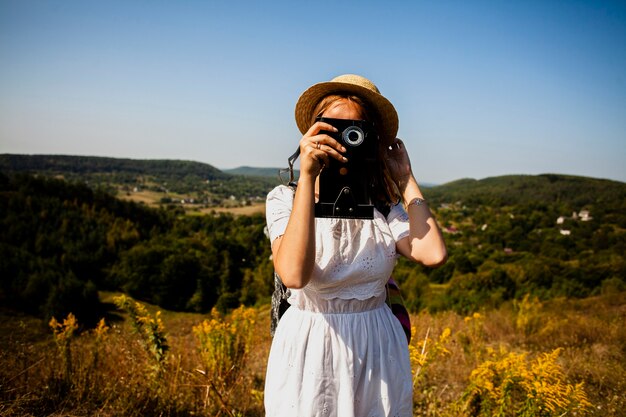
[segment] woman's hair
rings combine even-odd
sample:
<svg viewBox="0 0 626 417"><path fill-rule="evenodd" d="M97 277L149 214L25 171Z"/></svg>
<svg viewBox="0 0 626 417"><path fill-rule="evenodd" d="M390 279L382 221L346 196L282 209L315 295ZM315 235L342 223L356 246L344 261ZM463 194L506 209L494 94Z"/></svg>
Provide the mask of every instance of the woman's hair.
<svg viewBox="0 0 626 417"><path fill-rule="evenodd" d="M386 157L387 149L380 140L378 143L377 164L377 172L374 176L373 181L374 187L374 198L377 203L382 203L386 205L390 205L397 204L401 198L399 190L394 182L386 165ZM367 102L357 96L349 95L334 94L323 97L315 107L313 113L313 118L310 123L311 125L315 123L317 118L322 116L324 112L330 108L332 104L340 100L347 100L358 105L361 110L361 117L366 120L374 124L374 128L381 123L376 110Z"/></svg>
<svg viewBox="0 0 626 417"><path fill-rule="evenodd" d="M335 94L326 96L320 100L320 102L316 105L312 114L313 118L310 122L311 126L315 122L317 118L322 116L324 112L330 108L332 104L340 100L347 100L358 105L361 110L361 115L364 119L374 123L377 121L373 117L373 113L369 105L358 96L348 95L341 95Z"/></svg>

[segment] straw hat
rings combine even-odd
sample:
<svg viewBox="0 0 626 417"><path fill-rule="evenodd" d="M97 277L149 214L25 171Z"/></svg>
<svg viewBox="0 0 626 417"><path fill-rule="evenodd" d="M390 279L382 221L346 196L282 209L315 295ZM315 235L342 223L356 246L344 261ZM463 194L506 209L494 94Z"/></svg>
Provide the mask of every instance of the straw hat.
<svg viewBox="0 0 626 417"><path fill-rule="evenodd" d="M337 77L328 82L324 82L316 84L307 89L299 98L295 110L295 116L297 125L301 133L306 133L310 127L316 105L326 96L333 94L345 94L358 96L373 107L377 113L376 118L379 122L375 127L383 143L390 143L395 139L398 129L398 115L392 103L381 95L377 87L369 80L361 76L352 74L345 74Z"/></svg>

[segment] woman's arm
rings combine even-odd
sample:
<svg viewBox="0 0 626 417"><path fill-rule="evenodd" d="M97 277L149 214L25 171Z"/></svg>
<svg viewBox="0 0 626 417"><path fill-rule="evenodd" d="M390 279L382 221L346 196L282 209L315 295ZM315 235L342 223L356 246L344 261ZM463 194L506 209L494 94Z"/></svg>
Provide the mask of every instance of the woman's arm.
<svg viewBox="0 0 626 417"><path fill-rule="evenodd" d="M329 163L329 158L331 157L343 162L347 161L340 152L346 151L336 140L325 134L319 134L320 131L337 131L334 127L326 123L316 122L300 141L300 176L294 199L292 211L284 234L272 241L273 266L287 288L302 288L308 284L314 267L315 259L315 217L314 213L316 180L322 168Z"/></svg>
<svg viewBox="0 0 626 417"><path fill-rule="evenodd" d="M421 263L426 266L435 267L445 263L447 256L447 252L443 237L434 217L423 197L423 196L415 179L412 174L404 183L400 184L404 203L409 205L405 206L409 219L409 236L400 240L397 244L397 251L411 260ZM421 204L408 204L420 198Z"/></svg>
<svg viewBox="0 0 626 417"><path fill-rule="evenodd" d="M409 235L397 242L397 249L400 254L414 261L428 266L435 267L445 263L448 255L441 231L424 198L412 171L410 161L406 150L401 140L396 139L388 153L387 165L402 196L409 219Z"/></svg>
<svg viewBox="0 0 626 417"><path fill-rule="evenodd" d="M291 214L284 234L273 241L272 250L275 270L282 280L284 285L290 288L302 288L307 284L313 269L315 257L314 194L315 188L315 178L305 178L301 175L295 195Z"/></svg>

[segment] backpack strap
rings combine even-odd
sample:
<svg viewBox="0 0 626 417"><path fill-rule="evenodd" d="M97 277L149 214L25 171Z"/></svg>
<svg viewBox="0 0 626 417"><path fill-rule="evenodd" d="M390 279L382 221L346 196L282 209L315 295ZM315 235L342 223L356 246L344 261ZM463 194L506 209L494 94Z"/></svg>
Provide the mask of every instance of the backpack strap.
<svg viewBox="0 0 626 417"><path fill-rule="evenodd" d="M274 274L274 291L271 300L271 315L270 332L272 337L273 337L277 326L280 319L285 312L291 305L287 301L291 294L291 291L283 284L281 279L275 271Z"/></svg>

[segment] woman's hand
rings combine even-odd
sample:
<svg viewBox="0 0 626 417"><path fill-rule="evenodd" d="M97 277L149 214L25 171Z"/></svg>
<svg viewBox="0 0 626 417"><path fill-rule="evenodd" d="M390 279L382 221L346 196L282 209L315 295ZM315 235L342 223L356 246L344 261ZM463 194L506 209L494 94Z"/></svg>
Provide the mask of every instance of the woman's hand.
<svg viewBox="0 0 626 417"><path fill-rule="evenodd" d="M327 134L319 132L326 131L338 132L336 128L329 124L324 122L318 121L312 125L302 138L300 142L300 155L301 161L300 165L301 175L308 175L315 179L324 167L329 164L330 158L333 158L341 162L347 162L347 159L341 154L347 150L337 141Z"/></svg>
<svg viewBox="0 0 626 417"><path fill-rule="evenodd" d="M401 192L405 189L406 184L413 175L410 160L406 149L402 141L398 138L396 138L391 145L386 147L386 158L385 162L392 178Z"/></svg>

